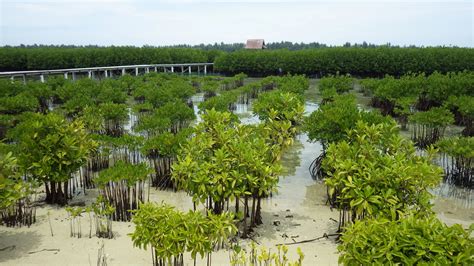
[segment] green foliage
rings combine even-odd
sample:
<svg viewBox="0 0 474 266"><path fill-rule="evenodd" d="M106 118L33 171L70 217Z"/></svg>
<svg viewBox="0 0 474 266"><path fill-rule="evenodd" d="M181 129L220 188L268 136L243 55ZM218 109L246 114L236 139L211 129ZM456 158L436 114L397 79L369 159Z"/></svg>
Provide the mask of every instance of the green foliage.
<svg viewBox="0 0 474 266"><path fill-rule="evenodd" d="M474 187L474 137L453 137L442 139L435 144L445 156L441 156L441 161L444 168L446 177L448 182L467 187Z"/></svg>
<svg viewBox="0 0 474 266"><path fill-rule="evenodd" d="M454 123L454 115L448 110L443 107L436 107L424 112L419 112L415 113L408 118L410 123L414 124L414 129L412 135L412 139L418 146L423 147L434 143L444 136L445 128L449 125Z"/></svg>
<svg viewBox="0 0 474 266"><path fill-rule="evenodd" d="M1 223L9 227L25 225L29 226L36 221L34 208L30 203L30 194L34 193L34 189L36 185L34 182L27 182L22 179L20 175L20 169L17 163L17 159L13 157L11 152L5 153L0 150L0 211Z"/></svg>
<svg viewBox="0 0 474 266"><path fill-rule="evenodd" d="M24 92L14 96L4 97L0 98L0 114L16 114L29 111L33 112L37 110L39 106L39 101L30 93Z"/></svg>
<svg viewBox="0 0 474 266"><path fill-rule="evenodd" d="M283 92L294 93L294 94L303 95L305 91L309 88L309 80L306 76L302 75L291 75L287 75L282 77L272 77L274 83L277 89Z"/></svg>
<svg viewBox="0 0 474 266"><path fill-rule="evenodd" d="M446 102L445 101L446 106L450 109L456 109L463 116L467 119L474 120L474 96L463 95L461 96L450 96Z"/></svg>
<svg viewBox="0 0 474 266"><path fill-rule="evenodd" d="M26 169L36 178L45 181L63 182L70 178L71 174L84 164L89 154L94 148L96 144L90 140L86 132L85 133L82 121L74 121L70 124L62 117L54 113L44 115L37 115L20 123L17 129L19 143L21 152L20 157L20 163Z"/></svg>
<svg viewBox="0 0 474 266"><path fill-rule="evenodd" d="M467 159L474 159L474 137L453 137L451 138L446 138L439 141L436 144L440 151L445 153L453 157L461 157Z"/></svg>
<svg viewBox="0 0 474 266"><path fill-rule="evenodd" d="M366 265L370 264L387 265L472 265L474 261L474 240L472 236L473 226L468 230L464 230L460 225L447 226L433 215L425 218L412 215L397 221L393 221L382 218L372 220L358 221L346 230L341 237L342 243L338 248L341 253L339 263L347 265Z"/></svg>
<svg viewBox="0 0 474 266"><path fill-rule="evenodd" d="M121 161L117 161L114 166L104 170L100 172L98 177L94 181L100 186L98 187L103 187L112 182L117 182L115 183L124 182L129 186L134 186L137 182L144 181L150 173L150 170L145 163L141 163L136 165L131 164Z"/></svg>
<svg viewBox="0 0 474 266"><path fill-rule="evenodd" d="M54 184L55 189L47 189L47 201L53 203L59 203L64 204L70 196L67 191L62 191L60 186L55 187L55 183L67 182L73 173L78 170L80 166L84 165L97 144L91 140L84 128L84 123L78 120L69 123L61 116L54 113L50 113L46 115L35 114L28 117L18 125L15 129L10 132L13 139L17 140L19 144L19 161L21 166L37 180L42 182Z"/></svg>
<svg viewBox="0 0 474 266"><path fill-rule="evenodd" d="M185 101L195 93L195 89L186 81L180 78L175 77L168 80L153 80L143 87L145 90L143 94L145 101L151 103L155 109L166 104L170 102L174 102L177 100Z"/></svg>
<svg viewBox="0 0 474 266"><path fill-rule="evenodd" d="M20 178L18 170L17 160L11 152L4 154L0 154L0 212L8 208L14 204L19 200L27 196L30 192L30 186L27 184Z"/></svg>
<svg viewBox="0 0 474 266"><path fill-rule="evenodd" d="M351 76L349 75L330 75L328 76L320 79L318 86L321 93L322 93L327 90L336 90L337 94L340 94L345 93L349 91L353 88L353 80Z"/></svg>
<svg viewBox="0 0 474 266"><path fill-rule="evenodd" d="M452 113L448 110L442 107L437 108L431 108L430 110L423 112L419 112L415 113L409 117L409 122L430 127L445 127L449 125L454 123L454 118Z"/></svg>
<svg viewBox="0 0 474 266"><path fill-rule="evenodd" d="M152 185L156 187L165 188L171 187L176 188L176 184L171 182L171 175L172 165L175 161L181 147L181 146L185 144L189 136L192 132L192 129L185 129L175 134L168 132L161 133L146 140L142 148L142 153L149 159L155 170L155 174L152 178Z"/></svg>
<svg viewBox="0 0 474 266"><path fill-rule="evenodd" d="M474 96L463 95L461 96L450 96L444 105L451 111L453 112L456 124L459 125L466 126L462 133L465 136L474 136Z"/></svg>
<svg viewBox="0 0 474 266"><path fill-rule="evenodd" d="M341 217L341 225L368 217L386 217L395 220L409 210L415 210L422 213L431 211L429 200L431 196L427 189L435 187L440 181L442 170L431 163L434 155L433 150L428 150L428 156L418 156L412 143L399 135L395 123L385 123L372 125L362 122L358 122L355 128L348 132L348 141L330 144L327 150L326 157L323 162L323 167L329 177L325 181L334 204L343 211L341 215L351 214L348 222L345 217Z"/></svg>
<svg viewBox="0 0 474 266"><path fill-rule="evenodd" d="M223 203L225 199L254 194L262 195L271 191L275 186L277 181L276 170L269 160L268 148L264 139L253 133L251 128L234 124L230 113L221 113L211 110L203 116L203 122L197 125L194 136L185 144L177 162L174 166L173 177L179 184L193 196L193 201L203 203L209 198L218 203Z"/></svg>
<svg viewBox="0 0 474 266"><path fill-rule="evenodd" d="M275 147L268 144L266 136L260 133L262 129L251 126L237 124L233 115L229 113L221 113L214 110L210 110L202 116L203 120L196 127L193 135L183 147L177 161L173 166L172 179L177 183L179 188L186 190L193 198L193 202L205 204L207 208L218 214L224 210L225 202L237 198L245 198L245 207L248 211L248 198L252 198L253 207L250 215L251 219L250 225L245 225L243 230L248 230L247 226L253 227L261 222L260 205L260 199L274 191L278 182L278 174L281 168L274 158ZM240 201L236 200L236 212Z"/></svg>
<svg viewBox="0 0 474 266"><path fill-rule="evenodd" d="M227 242L229 238L235 234L236 228L233 222L233 215L228 213L224 213L217 215L210 213L206 216L199 212L190 211L185 213L175 210L174 207L165 204L159 205L151 203L142 204L138 210L134 211L134 216L132 221L135 225L135 231L130 235L134 246L143 249L151 247L155 265L160 265L176 263L176 261L183 263L183 253L190 252L192 258L195 260L198 254L203 258L205 254L210 254L216 247L220 247Z"/></svg>
<svg viewBox="0 0 474 266"><path fill-rule="evenodd" d="M155 113L155 117L160 117L165 118L170 120L171 126L170 128L171 132L176 133L184 128L188 127L190 122L196 118L195 113L194 115L194 110L182 101L176 100L176 101L167 103L161 107L157 109Z"/></svg>
<svg viewBox="0 0 474 266"><path fill-rule="evenodd" d="M336 96L333 101L320 106L320 108L312 113L305 119L303 129L308 133L308 138L312 141L320 141L323 145L325 147L331 143L335 143L339 141L347 139L347 132L356 126L357 121L361 120L371 124L375 124L383 122L387 122L391 123L393 120L388 117L384 117L377 112L368 112L359 110L356 104L355 98L351 95L343 95L339 96Z"/></svg>
<svg viewBox="0 0 474 266"><path fill-rule="evenodd" d="M185 143L191 132L191 130L183 130L176 134L174 134L169 132L165 132L156 136L150 138L146 140L142 148L142 152L145 156L150 157L173 157L177 155L181 145Z"/></svg>
<svg viewBox="0 0 474 266"><path fill-rule="evenodd" d="M70 222L70 237L75 237L80 238L82 237L82 233L81 222L80 217L82 217L82 214L85 210L85 208L80 206L72 207L69 206L65 208L65 209L68 214L68 219Z"/></svg>
<svg viewBox="0 0 474 266"><path fill-rule="evenodd" d="M233 111L234 108L240 94L240 91L236 90L232 90L234 91L228 91L224 92L217 96L207 99L199 104L199 108L201 112L205 112L207 110L215 109L215 110L220 112Z"/></svg>
<svg viewBox="0 0 474 266"><path fill-rule="evenodd" d="M24 47L4 47L0 48L0 71L30 70L47 69L57 69L108 66L129 65L152 64L180 63L209 62L208 59L214 52L188 48L166 48L144 47L135 47L127 46L119 47L115 46L107 47L80 47L45 46L32 48Z"/></svg>
<svg viewBox="0 0 474 266"><path fill-rule="evenodd" d="M387 79L367 78L359 80L360 88L360 92L364 94L366 96L371 96L376 89L381 85L381 83L385 82Z"/></svg>
<svg viewBox="0 0 474 266"><path fill-rule="evenodd" d="M112 220L119 221L131 221L131 215L130 211L137 209L140 203L144 202L144 182L151 173L151 169L144 163L140 163L135 165L121 161L117 161L113 166L99 172L99 176L93 180L99 187L100 192L106 203L114 207L115 211L111 216Z"/></svg>
<svg viewBox="0 0 474 266"><path fill-rule="evenodd" d="M302 98L298 95L290 92L272 91L260 95L253 105L253 112L262 120L266 120L287 121L291 122L292 126L300 125L302 123L304 110L304 104Z"/></svg>
<svg viewBox="0 0 474 266"><path fill-rule="evenodd" d="M416 98L412 97L404 97L397 99L395 102L394 113L398 118L398 120L401 125L402 129L406 130L407 129L408 117L413 114L416 101Z"/></svg>
<svg viewBox="0 0 474 266"><path fill-rule="evenodd" d="M296 51L290 51L285 49L277 50L241 50L221 55L215 61L214 69L218 72L226 74L245 73L251 76L265 76L278 74L279 67L287 73L313 75L317 72L321 77L329 74L350 74L354 76L372 77L376 76L381 77L386 74L398 76L410 73L430 73L437 71L444 73L452 71L474 70L473 58L474 54L473 50L469 48L454 48L440 47L418 48L400 48L383 46L369 49L354 47L339 47L307 49Z"/></svg>
<svg viewBox="0 0 474 266"><path fill-rule="evenodd" d="M119 123L125 121L128 117L127 105L123 104L107 103L103 103L98 106L100 114L106 122L107 121L113 122L115 123Z"/></svg>
<svg viewBox="0 0 474 266"><path fill-rule="evenodd" d="M456 96L467 95L474 96L474 72L462 71L464 72L453 73L455 72L446 73L445 75L437 72L433 73L427 77L426 82L426 86L422 92L424 94L421 96L427 100L439 103L443 103L447 98L447 96Z"/></svg>
<svg viewBox="0 0 474 266"><path fill-rule="evenodd" d="M86 208L86 211L94 213L95 220L94 221L96 232L96 236L100 238L106 238L111 239L113 238L112 223L111 218L116 211L115 207L114 207L101 195L99 195L96 200L91 206Z"/></svg>

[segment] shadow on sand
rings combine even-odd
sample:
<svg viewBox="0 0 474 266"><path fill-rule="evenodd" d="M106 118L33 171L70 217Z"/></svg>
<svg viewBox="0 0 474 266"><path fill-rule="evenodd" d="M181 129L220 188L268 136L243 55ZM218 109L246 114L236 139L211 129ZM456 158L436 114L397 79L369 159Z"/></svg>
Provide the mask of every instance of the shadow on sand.
<svg viewBox="0 0 474 266"><path fill-rule="evenodd" d="M19 231L24 229L20 228L17 230L13 229L12 231L0 231L0 264L19 257L27 256L28 253L39 247L40 242L40 235L35 232L31 231Z"/></svg>

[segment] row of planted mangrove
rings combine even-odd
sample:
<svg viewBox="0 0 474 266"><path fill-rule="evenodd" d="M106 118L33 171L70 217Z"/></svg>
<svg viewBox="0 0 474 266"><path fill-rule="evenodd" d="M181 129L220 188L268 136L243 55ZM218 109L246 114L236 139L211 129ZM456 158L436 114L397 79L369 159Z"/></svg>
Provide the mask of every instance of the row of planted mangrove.
<svg viewBox="0 0 474 266"><path fill-rule="evenodd" d="M413 74L395 78L389 75L382 79L364 79L357 82L350 76L343 76L339 75L326 77L320 80L319 85L322 103L332 102L338 95L347 94L358 86L359 91L365 96L370 98L370 105L380 110L382 114L393 117L399 124L402 130L409 132L412 140L417 147L425 148L433 144L440 150L441 154L438 159L439 163L445 170L446 180L457 185L473 188L474 184L474 157L473 151L474 114L474 72L459 72L446 74L434 73L430 75L418 74ZM327 115L336 119L340 116L347 120L355 116L357 112L347 110L343 103L336 103L322 108L329 108ZM327 125L320 123L318 130L324 131L325 127L333 127L332 133L339 125ZM462 136L455 136L455 131L460 131ZM346 130L348 125L341 125ZM337 134L328 137L336 137ZM323 138L323 144L327 140Z"/></svg>
<svg viewBox="0 0 474 266"><path fill-rule="evenodd" d="M112 221L134 221L137 229L131 236L136 246L152 248L154 265L183 265L183 252L190 252L192 258L206 254L210 265L212 251L228 245L230 238L235 236L248 237L256 225L262 223L261 200L275 191L281 167L279 161L283 150L291 144L303 117L304 103L302 94L309 84L307 79L301 76L270 77L244 85L245 74L232 77L188 77L153 73L138 77L124 76L117 79L96 80L82 79L74 82L54 77L43 84L33 82L25 84L1 80L0 89L0 133L3 140L0 147L2 175L0 181L1 212L2 223L9 226L31 225L35 220L35 203L42 199L51 204L67 205L76 195L87 194L90 189L98 189L99 196L93 205L82 207L67 207L72 237L82 237L81 216L89 215L89 238L94 224L96 237L113 238ZM159 189L184 190L193 198L194 210L185 215L167 206L147 202L151 187ZM254 112L262 122L252 125L240 123L235 106L254 102ZM236 266L248 257L236 245L233 256ZM175 234L185 234L184 239L162 234L180 223ZM286 257L280 257L263 252L269 257L263 261L288 262ZM199 112L194 112L196 93L205 99L197 105ZM163 227L158 229L151 221L159 221ZM217 225L222 225L222 230L213 231ZM249 255L248 259L257 262L256 258Z"/></svg>
<svg viewBox="0 0 474 266"><path fill-rule="evenodd" d="M458 225L449 227L437 219L432 209L430 190L439 184L443 175L443 169L437 165L439 158L450 154L458 156L448 169L452 172L465 171L472 176L472 164L466 158L473 158L472 137L457 137L440 140L433 145L427 146L423 156L416 149L416 143L400 135L400 127L394 118L382 115L378 110L367 111L357 106L355 96L348 93L354 86L354 81L348 76L332 76L321 80L319 85L322 102L320 108L305 119L304 128L310 140L322 142L324 152L309 166L312 177L324 179L327 189L328 203L339 211L340 253L339 262L345 264L405 264L409 265L429 263L442 264L473 264L474 241L472 234L473 227L466 229ZM468 73L458 73L440 77L448 79L466 77ZM387 77L392 83L405 82ZM376 94L381 87L375 86L372 91ZM386 80L370 80L369 82L382 83ZM447 81L448 86L455 86ZM422 77L426 80L433 77ZM425 113L420 111L415 114Z"/></svg>

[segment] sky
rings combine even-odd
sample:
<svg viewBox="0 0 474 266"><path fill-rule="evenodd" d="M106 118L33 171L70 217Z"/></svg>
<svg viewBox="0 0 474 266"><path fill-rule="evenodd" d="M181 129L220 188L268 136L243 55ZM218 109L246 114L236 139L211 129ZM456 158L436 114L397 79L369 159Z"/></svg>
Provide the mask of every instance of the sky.
<svg viewBox="0 0 474 266"><path fill-rule="evenodd" d="M442 45L451 46L474 47L474 1L431 1L417 0L407 1L375 0L363 1L338 0L326 1L273 1L267 0L243 1L139 0L0 0L0 45L40 44L99 45L132 45L136 46L149 45L157 46L179 44L193 44L221 42L228 43L244 42L251 38L261 38L268 42L290 41L295 42L318 42L330 45L341 45L346 42L402 45L433 46Z"/></svg>

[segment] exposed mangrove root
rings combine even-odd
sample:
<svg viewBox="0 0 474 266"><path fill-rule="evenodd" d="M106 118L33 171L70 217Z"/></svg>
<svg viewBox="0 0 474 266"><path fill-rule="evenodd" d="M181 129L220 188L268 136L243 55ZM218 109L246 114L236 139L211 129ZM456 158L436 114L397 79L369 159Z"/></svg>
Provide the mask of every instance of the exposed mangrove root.
<svg viewBox="0 0 474 266"><path fill-rule="evenodd" d="M325 175L323 171L321 165L322 167L323 158L324 160L326 154L327 153L323 152L314 160L313 160L308 169L312 178L315 180L319 180L323 179Z"/></svg>
<svg viewBox="0 0 474 266"><path fill-rule="evenodd" d="M152 247L152 261L154 266L171 266L169 265L176 266L184 266L184 258L183 253L180 254L176 256L173 256L169 258L168 259L159 257L156 251Z"/></svg>
<svg viewBox="0 0 474 266"><path fill-rule="evenodd" d="M28 254L33 254L46 251L54 252L58 252L61 250L56 248L55 248L53 249L43 249L41 250L28 252Z"/></svg>
<svg viewBox="0 0 474 266"><path fill-rule="evenodd" d="M153 165L155 171L155 175L152 176L152 186L158 188L166 189L167 188L175 188L175 186L171 179L171 166L174 161L174 158L157 156L153 158L150 158L150 160Z"/></svg>
<svg viewBox="0 0 474 266"><path fill-rule="evenodd" d="M8 227L23 226L30 226L36 222L36 207L31 205L30 201L27 197L22 199L18 199L16 203L3 210L0 212L2 224Z"/></svg>
<svg viewBox="0 0 474 266"><path fill-rule="evenodd" d="M424 148L432 144L433 144L441 138L444 134L446 127L434 127L423 125L414 124L413 127L412 139L415 144L419 147Z"/></svg>
<svg viewBox="0 0 474 266"><path fill-rule="evenodd" d="M445 180L447 183L465 187L470 188L474 188L474 158L466 158L461 156L457 157L453 157L446 154L443 154L440 159L440 163L444 170L445 174Z"/></svg>
<svg viewBox="0 0 474 266"><path fill-rule="evenodd" d="M311 239L300 241L285 243L276 244L276 246L287 245L291 245L307 243L316 241L322 239L328 239L329 237L336 236L338 239L341 235L340 233L328 234L324 233L323 236Z"/></svg>

